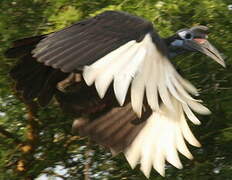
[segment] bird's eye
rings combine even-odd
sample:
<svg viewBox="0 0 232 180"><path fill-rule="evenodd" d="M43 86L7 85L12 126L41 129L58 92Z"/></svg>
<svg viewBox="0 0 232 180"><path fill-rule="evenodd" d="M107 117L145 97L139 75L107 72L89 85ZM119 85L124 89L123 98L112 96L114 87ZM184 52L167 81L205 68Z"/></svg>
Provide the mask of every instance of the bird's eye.
<svg viewBox="0 0 232 180"><path fill-rule="evenodd" d="M179 35L181 39L187 40L191 40L193 38L193 34L189 31L181 31L183 32L179 32L178 35Z"/></svg>
<svg viewBox="0 0 232 180"><path fill-rule="evenodd" d="M185 35L185 39L189 39L188 40L192 39L192 34L190 33L186 33Z"/></svg>

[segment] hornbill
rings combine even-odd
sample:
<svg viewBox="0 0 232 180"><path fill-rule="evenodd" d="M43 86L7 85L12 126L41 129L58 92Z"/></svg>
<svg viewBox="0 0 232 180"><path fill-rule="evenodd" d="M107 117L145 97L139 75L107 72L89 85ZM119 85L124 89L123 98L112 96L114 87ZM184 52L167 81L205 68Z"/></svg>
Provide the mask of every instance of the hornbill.
<svg viewBox="0 0 232 180"><path fill-rule="evenodd" d="M23 39L15 41L12 48L7 50L6 57L20 59L9 75L16 81L16 91L20 92L25 102L37 101L42 106L46 106L54 96L65 112L74 113L77 118L73 124L73 132L77 132L82 136L87 136L92 140L110 149L113 154L124 153L132 169L139 163L142 171L148 178L152 167L159 173L164 176L165 172L165 160L177 168L183 168L179 159L178 152L190 159L193 158L186 145L186 141L191 145L199 147L200 143L196 140L187 123L187 118L195 124L201 124L192 111L201 114L210 114L209 110L201 104L200 100L195 99L189 94L198 95L197 89L189 82L180 76L170 61L174 57L187 52L200 52L210 57L221 65L225 66L224 60L219 53L207 40L208 27L204 26L197 26L187 29L181 29L171 36L166 38L161 38L156 32L151 22L139 17L118 11L106 11L94 17L76 23L59 31L48 34Z"/></svg>

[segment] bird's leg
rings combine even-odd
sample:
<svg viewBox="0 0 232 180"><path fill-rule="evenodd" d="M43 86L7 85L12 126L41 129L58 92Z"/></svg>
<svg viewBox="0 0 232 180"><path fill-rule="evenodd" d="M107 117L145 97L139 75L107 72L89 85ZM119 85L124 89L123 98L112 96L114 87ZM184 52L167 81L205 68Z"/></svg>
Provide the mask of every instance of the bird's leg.
<svg viewBox="0 0 232 180"><path fill-rule="evenodd" d="M81 81L81 75L77 73L71 73L68 77L58 83L57 84L57 89L63 92L66 92L66 88L76 83Z"/></svg>
<svg viewBox="0 0 232 180"><path fill-rule="evenodd" d="M86 180L90 180L90 175L91 171L90 173L91 166L92 154L94 151L92 148L92 144L90 140L91 139L87 139L86 149L85 152L84 157L85 155L85 162L83 174L84 174L84 179ZM89 122L89 119L87 115L84 115L79 118L74 120L72 127L72 132L73 134L77 134L79 132L80 134L84 133L81 131L84 130L84 126Z"/></svg>
<svg viewBox="0 0 232 180"><path fill-rule="evenodd" d="M90 180L91 168L92 158L94 151L92 148L92 144L89 138L86 146L86 148L87 148L85 152L85 158L86 160L84 168L84 179L86 180Z"/></svg>

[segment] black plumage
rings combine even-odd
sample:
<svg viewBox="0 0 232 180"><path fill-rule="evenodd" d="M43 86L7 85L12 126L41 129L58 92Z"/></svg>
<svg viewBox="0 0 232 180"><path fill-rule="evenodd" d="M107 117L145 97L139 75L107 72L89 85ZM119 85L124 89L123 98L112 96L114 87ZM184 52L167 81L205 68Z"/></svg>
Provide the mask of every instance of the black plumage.
<svg viewBox="0 0 232 180"><path fill-rule="evenodd" d="M60 69L65 72L70 72L81 69L85 65L91 64L95 61L124 44L132 40L141 41L145 35L145 34L149 33L154 34L153 27L151 23L141 18L136 17L123 12L108 11L95 17L85 21L77 23L67 28L56 33L52 33L47 37L42 40L37 46L34 51L34 56L37 60L55 68ZM154 35L157 39L159 37Z"/></svg>

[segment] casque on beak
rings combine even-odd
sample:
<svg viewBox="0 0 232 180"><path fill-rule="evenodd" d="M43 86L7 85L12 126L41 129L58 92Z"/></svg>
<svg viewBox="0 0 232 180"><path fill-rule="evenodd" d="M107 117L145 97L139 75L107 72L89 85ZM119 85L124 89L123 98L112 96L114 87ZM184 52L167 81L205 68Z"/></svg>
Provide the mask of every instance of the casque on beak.
<svg viewBox="0 0 232 180"><path fill-rule="evenodd" d="M185 47L189 49L190 50L194 51L198 51L210 57L218 63L224 67L226 67L225 63L222 57L216 48L212 45L211 44L207 39L199 38L193 38L195 39L185 41Z"/></svg>

